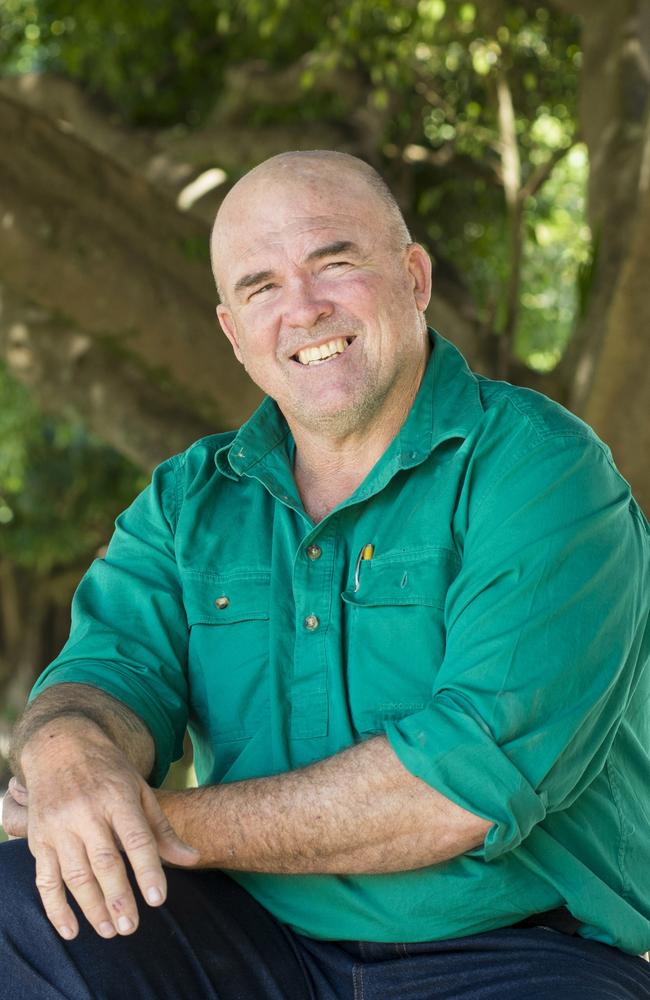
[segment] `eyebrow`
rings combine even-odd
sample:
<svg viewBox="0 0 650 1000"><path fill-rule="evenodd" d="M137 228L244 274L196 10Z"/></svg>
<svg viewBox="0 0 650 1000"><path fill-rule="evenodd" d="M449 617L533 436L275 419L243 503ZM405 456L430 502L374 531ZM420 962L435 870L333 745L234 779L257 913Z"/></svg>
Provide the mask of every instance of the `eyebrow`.
<svg viewBox="0 0 650 1000"><path fill-rule="evenodd" d="M264 270L245 275L236 282L234 288L235 293L255 285L261 282L266 282L273 276L273 272L269 270Z"/></svg>
<svg viewBox="0 0 650 1000"><path fill-rule="evenodd" d="M307 261L319 260L328 257L343 253L353 252L358 255L360 247L352 241L348 240L340 240L315 249L306 257ZM274 272L270 270L263 270L242 276L235 284L234 289L235 293L242 291L258 284L266 282L273 278Z"/></svg>
<svg viewBox="0 0 650 1000"><path fill-rule="evenodd" d="M347 240L339 240L316 249L307 256L308 261L321 259L329 256L333 256L342 253L352 252L358 254L360 249L353 241Z"/></svg>

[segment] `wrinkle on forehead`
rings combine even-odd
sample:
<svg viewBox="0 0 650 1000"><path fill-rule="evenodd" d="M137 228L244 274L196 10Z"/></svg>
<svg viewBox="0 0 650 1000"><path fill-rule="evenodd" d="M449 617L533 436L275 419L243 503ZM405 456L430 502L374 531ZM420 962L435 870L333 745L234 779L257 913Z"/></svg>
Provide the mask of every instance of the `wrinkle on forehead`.
<svg viewBox="0 0 650 1000"><path fill-rule="evenodd" d="M281 248L287 238L293 238L305 235L307 243L311 234L326 234L332 232L338 236L344 230L350 233L357 233L362 226L362 221L345 214L329 216L301 217L278 229L257 234L254 242L237 251L237 258L242 260L258 253L264 249Z"/></svg>

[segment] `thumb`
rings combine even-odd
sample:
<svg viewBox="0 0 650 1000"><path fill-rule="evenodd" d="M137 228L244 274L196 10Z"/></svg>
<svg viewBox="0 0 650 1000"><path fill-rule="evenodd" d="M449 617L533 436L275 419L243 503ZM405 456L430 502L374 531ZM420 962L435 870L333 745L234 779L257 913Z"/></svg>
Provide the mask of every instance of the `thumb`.
<svg viewBox="0 0 650 1000"><path fill-rule="evenodd" d="M170 820L162 808L151 788L145 787L142 798L144 811L157 843L160 856L164 860L176 865L187 866L196 865L200 857L200 852L180 838L174 829Z"/></svg>

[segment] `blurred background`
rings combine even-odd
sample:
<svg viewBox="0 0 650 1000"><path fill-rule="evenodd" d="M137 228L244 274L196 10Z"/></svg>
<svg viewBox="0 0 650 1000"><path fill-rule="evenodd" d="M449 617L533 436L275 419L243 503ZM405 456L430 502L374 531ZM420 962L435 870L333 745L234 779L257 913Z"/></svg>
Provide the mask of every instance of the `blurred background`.
<svg viewBox="0 0 650 1000"><path fill-rule="evenodd" d="M250 414L258 398L216 327L207 235L216 208L230 186L255 163L286 149L334 148L364 157L382 173L398 198L415 238L427 246L435 265L430 322L459 346L477 371L542 390L595 425L646 510L650 507L650 104L650 5L647 0L558 0L547 2L425 0L8 0L0 6L0 788L8 778L6 756L11 728L34 679L67 638L70 597L81 574L110 538L114 517L145 484L153 465L206 433L235 427Z"/></svg>

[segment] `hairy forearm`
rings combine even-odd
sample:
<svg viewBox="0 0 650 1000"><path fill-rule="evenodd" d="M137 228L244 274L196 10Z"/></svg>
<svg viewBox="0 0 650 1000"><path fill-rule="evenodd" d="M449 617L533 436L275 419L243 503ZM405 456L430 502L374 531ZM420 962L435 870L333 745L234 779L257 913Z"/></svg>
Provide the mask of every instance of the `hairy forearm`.
<svg viewBox="0 0 650 1000"><path fill-rule="evenodd" d="M201 852L200 867L285 873L375 873L409 870L441 862L481 844L491 824L456 805L405 770L384 737L377 737L303 769L276 776L159 795L159 801L179 836Z"/></svg>
<svg viewBox="0 0 650 1000"><path fill-rule="evenodd" d="M78 735L85 725L91 731L100 732L123 751L143 777L147 777L153 766L155 750L152 738L146 726L128 707L104 692L89 685L73 683L62 683L45 690L29 705L14 731L10 755L12 770L21 781L25 781L25 768L31 757L41 754L48 748L53 748L74 731Z"/></svg>

